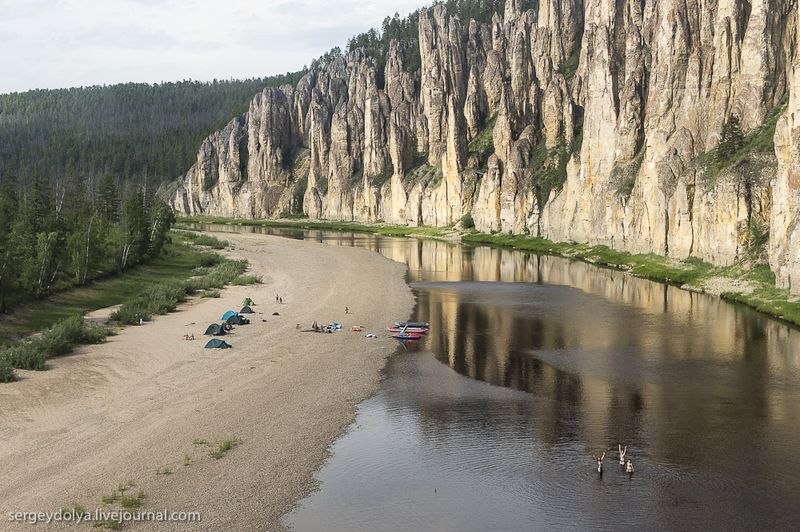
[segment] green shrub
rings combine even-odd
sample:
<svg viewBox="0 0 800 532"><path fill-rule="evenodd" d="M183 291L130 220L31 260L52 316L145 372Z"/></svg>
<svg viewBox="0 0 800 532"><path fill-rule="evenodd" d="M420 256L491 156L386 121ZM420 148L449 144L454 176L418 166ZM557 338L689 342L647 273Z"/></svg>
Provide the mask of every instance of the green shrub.
<svg viewBox="0 0 800 532"><path fill-rule="evenodd" d="M260 284L263 282L261 276L257 275L240 275L233 279L232 284L242 286L247 285Z"/></svg>
<svg viewBox="0 0 800 532"><path fill-rule="evenodd" d="M143 312L139 309L127 305L123 305L111 315L111 320L115 321L121 324L127 324L129 325L138 324L140 319L144 321L149 321L152 317L151 315Z"/></svg>
<svg viewBox="0 0 800 532"><path fill-rule="evenodd" d="M175 310L180 302L185 301L188 291L187 282L171 280L149 287L134 298L126 302L116 311L112 314L111 319L124 324L137 324L140 319L147 321L154 315L163 315Z"/></svg>
<svg viewBox="0 0 800 532"><path fill-rule="evenodd" d="M8 362L13 368L33 370L44 370L46 359L69 354L76 345L94 344L102 342L111 332L109 328L87 324L80 314L63 319L39 335L11 347L0 353L0 357Z"/></svg>
<svg viewBox="0 0 800 532"><path fill-rule="evenodd" d="M5 383L12 382L16 380L16 376L13 370L14 369L12 364L9 360L7 356L0 355L0 383Z"/></svg>
<svg viewBox="0 0 800 532"><path fill-rule="evenodd" d="M192 240L195 244L209 247L213 249L224 249L229 246L229 242L224 240L217 239L216 237L209 235L201 234Z"/></svg>
<svg viewBox="0 0 800 532"><path fill-rule="evenodd" d="M207 290L200 296L203 298L220 298L221 294L219 290L213 289L211 290Z"/></svg>
<svg viewBox="0 0 800 532"><path fill-rule="evenodd" d="M111 319L124 324L137 324L140 319L148 321L155 315L162 315L174 311L180 303L186 300L187 295L201 290L217 294L203 297L219 297L218 290L229 284L253 284L262 281L259 276L242 276L248 265L247 260L227 260L217 254L204 254L204 267L208 273L201 276L192 278L186 281L167 281L150 287L134 298L126 302L116 311L112 314Z"/></svg>
<svg viewBox="0 0 800 532"><path fill-rule="evenodd" d="M211 267L215 266L219 264L223 261L223 257L215 253L202 253L199 258L199 262L200 266L205 267Z"/></svg>
<svg viewBox="0 0 800 532"><path fill-rule="evenodd" d="M475 227L475 225L473 217L471 213L467 213L462 217L461 222L463 228L466 229L471 229Z"/></svg>
<svg viewBox="0 0 800 532"><path fill-rule="evenodd" d="M32 340L7 349L3 356L5 356L12 366L18 369L35 370L39 371L45 369L45 358L44 354Z"/></svg>

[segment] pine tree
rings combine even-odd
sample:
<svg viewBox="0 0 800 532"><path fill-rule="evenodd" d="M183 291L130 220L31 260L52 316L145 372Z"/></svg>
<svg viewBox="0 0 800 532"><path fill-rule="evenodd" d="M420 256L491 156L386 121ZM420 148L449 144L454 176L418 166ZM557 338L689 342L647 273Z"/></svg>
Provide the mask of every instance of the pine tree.
<svg viewBox="0 0 800 532"><path fill-rule="evenodd" d="M0 183L0 232L0 314L7 310L9 294L15 290L18 273L16 256L18 252L16 243L11 237L11 232L18 209L18 199L16 191L16 178L7 175Z"/></svg>
<svg viewBox="0 0 800 532"><path fill-rule="evenodd" d="M721 164L727 163L744 145L744 136L739 118L733 114L724 125L721 134L721 139L717 149L718 159Z"/></svg>
<svg viewBox="0 0 800 532"><path fill-rule="evenodd" d="M101 217L106 221L115 222L119 221L120 201L119 190L115 178L109 174L105 174L100 180L97 189L97 210Z"/></svg>

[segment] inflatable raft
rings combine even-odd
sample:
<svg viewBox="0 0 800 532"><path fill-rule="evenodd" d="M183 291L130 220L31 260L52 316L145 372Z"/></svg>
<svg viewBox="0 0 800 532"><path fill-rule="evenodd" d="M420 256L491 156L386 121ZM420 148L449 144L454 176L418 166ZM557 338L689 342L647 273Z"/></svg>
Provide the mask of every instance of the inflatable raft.
<svg viewBox="0 0 800 532"><path fill-rule="evenodd" d="M399 334L394 334L393 333L392 338L399 340L416 340L420 339L423 335L416 333L397 333Z"/></svg>

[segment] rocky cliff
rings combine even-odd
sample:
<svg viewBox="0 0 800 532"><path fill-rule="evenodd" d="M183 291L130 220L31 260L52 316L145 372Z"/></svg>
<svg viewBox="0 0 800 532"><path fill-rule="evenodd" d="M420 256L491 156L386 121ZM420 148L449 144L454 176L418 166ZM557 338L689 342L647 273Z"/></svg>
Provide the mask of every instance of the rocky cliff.
<svg viewBox="0 0 800 532"><path fill-rule="evenodd" d="M487 24L459 19L441 5L420 11L418 44L421 68L411 71L408 43L391 42L384 66L361 50L335 57L308 73L296 87L267 88L253 99L249 111L203 141L196 163L181 181L173 205L182 213L245 217L269 217L302 212L312 218L441 226L460 222L469 214L478 230L528 234L556 240L602 244L633 252L650 252L682 258L695 256L723 266L760 252L756 236L769 230L768 256L780 284L800 292L800 66L796 52L799 26L797 0L540 0L534 10L523 0L506 0L505 10ZM746 137L731 162L715 155L724 126L736 117Z"/></svg>

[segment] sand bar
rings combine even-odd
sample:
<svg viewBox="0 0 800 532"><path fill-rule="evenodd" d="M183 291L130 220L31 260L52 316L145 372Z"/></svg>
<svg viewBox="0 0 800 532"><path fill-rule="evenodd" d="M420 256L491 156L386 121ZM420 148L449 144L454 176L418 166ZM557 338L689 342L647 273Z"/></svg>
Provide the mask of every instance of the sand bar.
<svg viewBox="0 0 800 532"><path fill-rule="evenodd" d="M369 251L258 235L225 235L235 245L231 255L249 259L252 272L264 275L264 284L253 287L234 287L224 290L221 299L197 299L176 312L139 327L128 327L105 344L78 349L76 355L52 360L49 372L21 372L22 381L0 387L0 528L27 529L7 522L9 511L52 511L78 503L89 510L103 506L100 499L130 479L147 494L144 508L203 512L200 525L126 524L125 529L230 530L279 530L279 518L313 487L313 473L325 459L328 446L354 420L355 406L376 390L385 360L396 347L383 330L387 323L410 315L414 299L404 280L405 267ZM246 295L257 302L251 325L239 327L229 339L233 350L203 350L205 327L228 309L237 309ZM381 336L375 341L347 331L327 335L304 332L312 321L362 325ZM209 446L192 442L203 439L212 444L234 437L242 442L219 460L209 457ZM181 337L192 332L198 340L189 343ZM277 293L284 298L283 306L273 303ZM346 317L345 305L354 313Z"/></svg>

